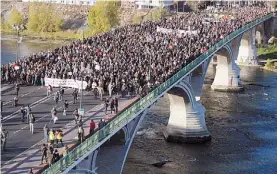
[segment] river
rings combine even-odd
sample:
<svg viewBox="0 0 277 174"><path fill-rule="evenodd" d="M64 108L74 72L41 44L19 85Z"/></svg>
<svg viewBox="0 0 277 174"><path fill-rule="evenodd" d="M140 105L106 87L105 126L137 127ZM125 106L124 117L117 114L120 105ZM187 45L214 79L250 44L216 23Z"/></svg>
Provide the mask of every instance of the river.
<svg viewBox="0 0 277 174"><path fill-rule="evenodd" d="M214 74L214 69L210 68L206 78L201 101L206 109L206 124L212 136L212 140L204 144L183 144L169 143L164 140L162 132L168 122L169 110L169 100L166 96L159 100L150 110L143 122L135 138L128 155L123 173L126 174L165 174L206 173L234 174L241 173L277 173L277 86L277 74L257 68L245 67L241 67L241 78L245 88L245 92L236 93L214 92L210 88ZM53 44L36 44L22 43L20 46L20 55L27 55L39 51L53 48ZM6 63L14 58L15 48L15 44L10 41L2 41L1 49L2 63ZM159 169L150 164L166 158L171 161Z"/></svg>
<svg viewBox="0 0 277 174"><path fill-rule="evenodd" d="M38 43L40 42L30 42L26 41L21 43L20 42L18 49L18 57L21 58L21 57L30 55L34 53L42 51L46 51L49 49L53 49L59 46L60 44L53 43L47 42ZM16 59L16 51L17 46L16 41L15 39L5 38L1 38L1 64L6 64Z"/></svg>

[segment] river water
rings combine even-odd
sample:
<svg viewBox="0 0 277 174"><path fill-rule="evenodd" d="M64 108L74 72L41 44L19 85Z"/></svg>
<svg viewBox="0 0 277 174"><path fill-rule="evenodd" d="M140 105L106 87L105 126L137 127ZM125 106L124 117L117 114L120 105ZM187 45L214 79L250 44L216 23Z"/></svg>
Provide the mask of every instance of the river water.
<svg viewBox="0 0 277 174"><path fill-rule="evenodd" d="M162 132L167 124L169 115L169 101L166 95L158 101L156 105L152 107L143 122L135 138L128 155L123 173L126 174L159 174L212 173L228 174L247 173L263 174L266 173L277 173L277 74L257 68L245 67L241 67L241 78L245 88L245 92L236 93L214 92L210 88L214 74L214 69L210 68L203 87L203 93L200 100L206 109L206 124L212 136L212 140L204 144L183 144L169 143L164 140ZM30 53L53 48L53 44L37 44L21 43L20 55L28 55ZM1 49L2 63L6 63L12 59L16 48L11 41L2 41ZM163 159L167 159L171 161L159 169L151 165L151 164Z"/></svg>
<svg viewBox="0 0 277 174"><path fill-rule="evenodd" d="M30 42L26 41L19 44L18 50L18 54L19 58L21 57L30 55L34 53L42 51L46 51L49 49L53 49L59 46L59 44L53 43L47 42L49 43L40 43ZM2 38L1 41L1 64L6 64L16 59L16 53L17 47L16 40L14 39L6 38Z"/></svg>

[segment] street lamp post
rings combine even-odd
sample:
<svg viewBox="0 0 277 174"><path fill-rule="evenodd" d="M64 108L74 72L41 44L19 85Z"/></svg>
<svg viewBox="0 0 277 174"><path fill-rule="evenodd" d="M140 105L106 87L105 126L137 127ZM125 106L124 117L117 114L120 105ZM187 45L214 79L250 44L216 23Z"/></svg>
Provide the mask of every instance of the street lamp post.
<svg viewBox="0 0 277 174"><path fill-rule="evenodd" d="M87 27L87 23L86 23L81 27L82 31L82 40L84 40L84 31L85 31Z"/></svg>
<svg viewBox="0 0 277 174"><path fill-rule="evenodd" d="M80 104L80 109L82 109L82 105L83 91L83 76L80 78L82 78L81 85L81 91Z"/></svg>
<svg viewBox="0 0 277 174"><path fill-rule="evenodd" d="M83 93L83 82L84 78L87 73L86 68L85 70L82 66L81 69L82 67L81 76L81 91L80 104L80 109L82 109L82 105Z"/></svg>
<svg viewBox="0 0 277 174"><path fill-rule="evenodd" d="M21 42L22 38L20 38L20 31L24 30L24 28L23 24L19 25L21 24L14 24L13 26L13 30L14 28L17 32L17 42L16 57L16 63L18 61L18 57L19 43Z"/></svg>

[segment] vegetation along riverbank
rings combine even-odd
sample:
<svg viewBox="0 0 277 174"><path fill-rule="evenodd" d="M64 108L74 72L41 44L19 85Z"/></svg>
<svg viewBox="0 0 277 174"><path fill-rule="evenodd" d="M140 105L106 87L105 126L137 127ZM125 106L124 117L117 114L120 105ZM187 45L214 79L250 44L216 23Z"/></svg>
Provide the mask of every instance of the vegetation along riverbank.
<svg viewBox="0 0 277 174"><path fill-rule="evenodd" d="M277 72L277 45L273 44L275 45L269 45L265 47L262 47L258 48L258 53L259 59L266 60L266 63L264 67L261 68L271 71L276 72Z"/></svg>

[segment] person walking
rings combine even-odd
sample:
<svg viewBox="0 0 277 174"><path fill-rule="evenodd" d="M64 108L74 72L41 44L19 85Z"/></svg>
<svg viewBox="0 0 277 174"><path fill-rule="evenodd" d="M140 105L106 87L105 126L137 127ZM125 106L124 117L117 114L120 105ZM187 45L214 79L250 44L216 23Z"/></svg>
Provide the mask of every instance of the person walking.
<svg viewBox="0 0 277 174"><path fill-rule="evenodd" d="M78 109L76 108L73 113L74 118L76 125L78 124L80 115L78 113Z"/></svg>
<svg viewBox="0 0 277 174"><path fill-rule="evenodd" d="M1 149L4 151L6 151L6 143L8 135L8 131L4 129L1 131Z"/></svg>
<svg viewBox="0 0 277 174"><path fill-rule="evenodd" d="M53 163L53 150L54 152L53 147L54 146L50 145L48 150L47 153L48 160L48 164L50 167Z"/></svg>
<svg viewBox="0 0 277 174"><path fill-rule="evenodd" d="M22 114L21 121L24 122L24 120L26 112L26 108L23 106L25 105L23 105L20 110L20 111Z"/></svg>
<svg viewBox="0 0 277 174"><path fill-rule="evenodd" d="M110 105L111 113L111 115L114 110L115 104L115 103L114 99L112 99Z"/></svg>
<svg viewBox="0 0 277 174"><path fill-rule="evenodd" d="M78 128L78 140L81 144L83 142L84 136L84 131L83 127L79 125Z"/></svg>
<svg viewBox="0 0 277 174"><path fill-rule="evenodd" d="M57 92L56 93L54 97L54 98L56 105L58 105L59 99L59 95L60 97L59 91Z"/></svg>
<svg viewBox="0 0 277 174"><path fill-rule="evenodd" d="M18 104L18 97L16 95L14 98L14 106L15 108Z"/></svg>
<svg viewBox="0 0 277 174"><path fill-rule="evenodd" d="M62 101L63 99L64 92L64 88L62 86L60 89L60 93L59 91L60 95L59 98L60 96L59 100Z"/></svg>
<svg viewBox="0 0 277 174"><path fill-rule="evenodd" d="M58 161L59 161L60 157L59 153L57 149L55 149L53 156L53 161L54 163Z"/></svg>
<svg viewBox="0 0 277 174"><path fill-rule="evenodd" d="M116 96L114 100L115 109L115 113L118 113L118 100Z"/></svg>
<svg viewBox="0 0 277 174"><path fill-rule="evenodd" d="M109 104L109 100L110 99L106 98L105 103L105 114L107 114L107 112Z"/></svg>
<svg viewBox="0 0 277 174"><path fill-rule="evenodd" d="M94 133L95 125L96 127L94 120L93 121L91 118L90 122L89 126L90 124L89 129L89 133L92 134Z"/></svg>
<svg viewBox="0 0 277 174"><path fill-rule="evenodd" d="M63 131L62 130L58 130L56 133L56 142L58 147L59 147L58 143L60 142L63 148L63 140L62 142L63 136Z"/></svg>
<svg viewBox="0 0 277 174"><path fill-rule="evenodd" d="M43 164L43 160L45 160L46 164L48 162L47 157L47 151L48 149L46 145L47 144L43 144L41 148L42 155L41 160L40 166L41 165Z"/></svg>
<svg viewBox="0 0 277 174"><path fill-rule="evenodd" d="M53 107L51 111L51 119L49 123L52 121L54 122L55 125L57 118L56 120L57 117L56 116L57 112L56 107Z"/></svg>
<svg viewBox="0 0 277 174"><path fill-rule="evenodd" d="M68 150L69 150L67 145L65 145L63 153L63 157L64 157L68 154Z"/></svg>
<svg viewBox="0 0 277 174"><path fill-rule="evenodd" d="M72 94L73 96L73 103L74 105L77 101L77 97L78 93L77 90L74 90Z"/></svg>
<svg viewBox="0 0 277 174"><path fill-rule="evenodd" d="M30 170L29 168L28 174L34 174L33 171L32 167Z"/></svg>
<svg viewBox="0 0 277 174"><path fill-rule="evenodd" d="M102 118L98 124L99 129L103 128L105 126L105 122Z"/></svg>
<svg viewBox="0 0 277 174"><path fill-rule="evenodd" d="M29 123L30 125L30 131L33 135L34 133L34 128L35 118L33 114L34 113L30 113Z"/></svg>
<svg viewBox="0 0 277 174"><path fill-rule="evenodd" d="M103 94L104 92L103 87L97 87L97 92L98 90L100 100L102 101L103 99Z"/></svg>
<svg viewBox="0 0 277 174"><path fill-rule="evenodd" d="M25 109L26 110L26 114L27 122L29 122L30 115L31 109L29 105L27 105Z"/></svg>
<svg viewBox="0 0 277 174"><path fill-rule="evenodd" d="M3 101L1 99L1 114L2 116L3 106Z"/></svg>
<svg viewBox="0 0 277 174"><path fill-rule="evenodd" d="M47 96L50 96L52 93L52 86L50 85L48 85L47 90Z"/></svg>
<svg viewBox="0 0 277 174"><path fill-rule="evenodd" d="M48 138L49 134L49 129L45 123L45 125L43 129L44 133L44 137L46 144L48 142L49 136Z"/></svg>
<svg viewBox="0 0 277 174"><path fill-rule="evenodd" d="M19 93L19 89L20 89L18 84L17 83L15 87L16 93L17 98Z"/></svg>
<svg viewBox="0 0 277 174"><path fill-rule="evenodd" d="M53 146L55 138L55 136L53 130L51 129L49 133L49 141L52 146Z"/></svg>
<svg viewBox="0 0 277 174"><path fill-rule="evenodd" d="M68 108L69 104L66 99L64 102L64 108L63 106L64 111L63 109L63 115L67 116L66 115L66 112Z"/></svg>
<svg viewBox="0 0 277 174"><path fill-rule="evenodd" d="M108 86L109 96L110 98L112 96L113 86L112 82L110 82Z"/></svg>

